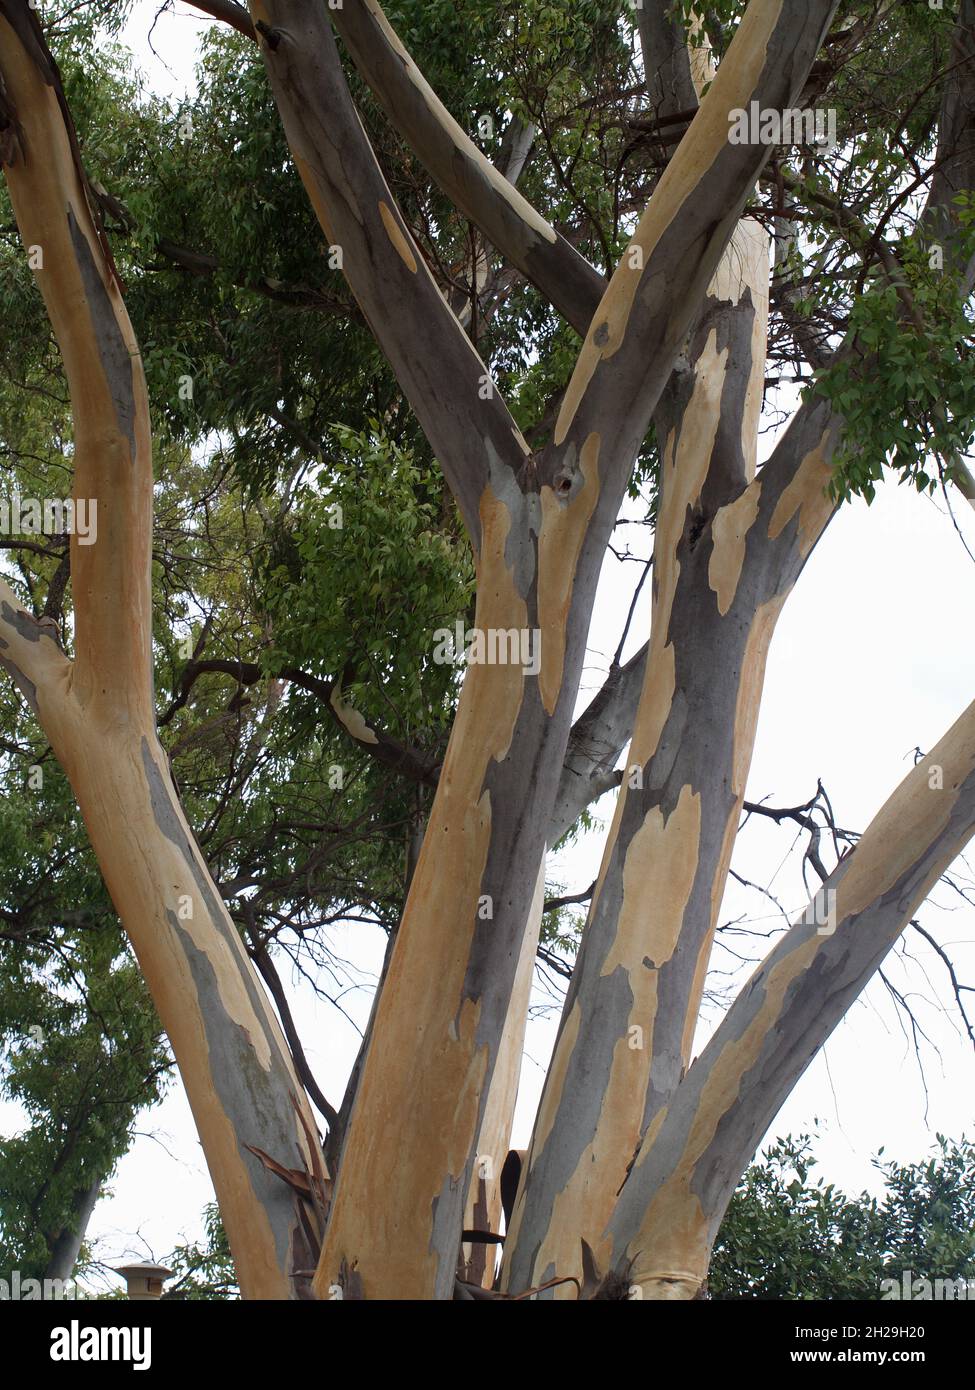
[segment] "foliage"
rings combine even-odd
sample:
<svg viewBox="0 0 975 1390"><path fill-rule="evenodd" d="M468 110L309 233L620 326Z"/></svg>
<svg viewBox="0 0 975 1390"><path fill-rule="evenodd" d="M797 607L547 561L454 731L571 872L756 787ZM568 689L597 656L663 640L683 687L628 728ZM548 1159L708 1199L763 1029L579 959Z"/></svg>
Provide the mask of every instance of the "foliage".
<svg viewBox="0 0 975 1390"><path fill-rule="evenodd" d="M886 1190L880 1199L865 1193L854 1199L809 1174L816 1163L811 1136L780 1139L748 1170L731 1201L716 1242L709 1279L711 1296L724 1299L880 1299L882 1280L894 1278L899 1286L905 1269L927 1279L975 1279L975 1144L963 1138L956 1142L937 1135L937 1151L929 1160L905 1165L874 1159Z"/></svg>
<svg viewBox="0 0 975 1390"><path fill-rule="evenodd" d="M895 283L878 276L867 293L853 303L848 329L869 355L862 366L843 356L819 377L818 388L845 420L845 435L834 465L833 495L842 499L858 493L871 501L885 461L921 492L932 491L947 478L954 460L968 451L975 436L975 339L970 306L959 300L950 275L944 274L944 247L906 237L899 250L900 275ZM968 196L956 197L963 260L975 253L975 204ZM905 320L905 301L913 316Z"/></svg>

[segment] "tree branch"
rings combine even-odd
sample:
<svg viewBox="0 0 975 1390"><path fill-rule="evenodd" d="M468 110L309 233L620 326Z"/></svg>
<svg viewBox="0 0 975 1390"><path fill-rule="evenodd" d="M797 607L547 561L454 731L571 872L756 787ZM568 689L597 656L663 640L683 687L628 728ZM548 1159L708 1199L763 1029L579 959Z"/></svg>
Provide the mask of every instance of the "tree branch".
<svg viewBox="0 0 975 1390"><path fill-rule="evenodd" d="M757 100L762 110L788 107L800 89L837 5L834 0L812 0L800 9L765 0L752 0L707 94L662 177L594 317L564 397L554 435L554 449L580 453L588 440L599 440L599 468L613 495L618 474L628 474L704 292L771 151L768 146L729 143L729 113Z"/></svg>
<svg viewBox="0 0 975 1390"><path fill-rule="evenodd" d="M97 509L97 541L84 545L72 534L71 553L77 652L73 689L80 699L108 702L140 721L151 718L151 582L152 458L147 396L139 351L120 293L114 265L80 161L76 139L58 73L33 10L22 0L0 0L0 46L4 100L19 133L17 144L8 150L6 176L24 247L32 248L36 278L60 347L69 386L74 424L74 499Z"/></svg>
<svg viewBox="0 0 975 1390"><path fill-rule="evenodd" d="M975 832L975 706L973 702L927 757L914 767L869 826L855 849L841 860L801 919L778 943L742 992L676 1091L661 1125L645 1138L622 1189L610 1224L611 1266L650 1297L693 1297L705 1278L714 1237L739 1177L799 1077L875 972L930 889Z"/></svg>
<svg viewBox="0 0 975 1390"><path fill-rule="evenodd" d="M636 12L648 98L660 124L678 115L682 116L697 109L698 95L692 76L687 39L683 25L674 12L673 0L646 0Z"/></svg>
<svg viewBox="0 0 975 1390"><path fill-rule="evenodd" d="M330 17L362 75L394 127L447 196L482 233L522 273L580 334L585 334L605 286L604 278L554 229L481 152L433 92L375 0L347 0L341 7L330 10Z"/></svg>
<svg viewBox="0 0 975 1390"><path fill-rule="evenodd" d="M293 157L325 234L343 249L343 268L356 299L398 379L438 459L462 513L476 553L480 544L479 502L492 467L521 468L529 451L479 356L446 303L407 228L377 162L349 92L324 6L309 6L294 0L265 0L255 25L263 35L262 52Z"/></svg>

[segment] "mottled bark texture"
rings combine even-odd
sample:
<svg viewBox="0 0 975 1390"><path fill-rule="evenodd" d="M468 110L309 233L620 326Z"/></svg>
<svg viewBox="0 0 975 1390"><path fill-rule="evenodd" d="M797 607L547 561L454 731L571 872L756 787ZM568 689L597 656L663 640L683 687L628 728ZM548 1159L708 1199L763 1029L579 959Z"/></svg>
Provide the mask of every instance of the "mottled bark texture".
<svg viewBox="0 0 975 1390"><path fill-rule="evenodd" d="M975 833L975 703L971 704L940 742L909 773L851 852L841 860L816 897L821 901L785 934L755 973L646 1135L616 1205L607 1233L608 1266L645 1298L691 1298L703 1282L718 1226L741 1174L773 1118L816 1053L871 978L926 895ZM820 910L835 893L832 914Z"/></svg>
<svg viewBox="0 0 975 1390"><path fill-rule="evenodd" d="M374 0L346 0L337 10L306 0L208 0L198 6L258 42L294 161L328 242L341 244L347 281L438 458L468 529L477 569L476 628L539 634L539 668L507 661L469 666L436 794L355 1087L314 1287L319 1297L451 1298L467 1207L494 1230L541 908L545 851L595 795L619 782L614 764L632 730L631 751L512 1224L503 1280L510 1291L580 1270L583 1239L614 1286L654 1299L699 1291L723 1206L771 1116L942 868L973 831L975 779L971 710L929 758L943 766L943 792L914 772L831 880L840 904L835 935L794 927L758 972L700 1059L689 1066L691 1043L754 738L766 652L778 613L833 511L824 490L843 424L822 398L809 397L760 473L754 468L768 289L766 236L743 213L770 149L729 143L729 111L791 107L804 90L837 0L751 0L717 72L677 22L678 7L651 0L638 12L649 106L659 117L691 116L615 274L606 282L505 180L437 100ZM148 581L151 504L148 415L138 358L104 239L92 220L69 123L27 0L0 0L3 146L23 240L53 248L38 276L65 359L77 419L77 495L99 498L99 545L75 557L76 663L0 588L0 658L31 702L72 780L108 884L131 936L184 1074L247 1295L292 1296L323 1232L289 1186L268 1174L247 1145L297 1169L314 1163L288 1051L182 815L152 724ZM381 171L345 82L332 24L395 127L488 246L535 286L585 338L547 447L532 453L428 269ZM653 420L662 468L650 640L572 725L596 583L627 482ZM970 185L972 2L962 0L955 71L942 112L941 180L929 203L929 225L952 234L951 192ZM334 691L330 709L362 747L385 747ZM478 1193L478 1158L494 1187Z"/></svg>
<svg viewBox="0 0 975 1390"><path fill-rule="evenodd" d="M804 80L835 6L806 4L797 13L777 2L752 4L737 33L729 57L663 178L624 258L597 308L559 417L553 444L537 458L527 453L495 391L486 401L477 390L480 366L430 279L382 177L347 94L324 12L284 0L264 0L250 7L289 143L326 234L342 243L346 276L436 450L467 522L479 569L476 626L541 632L541 671L535 677L512 665L475 665L468 672L423 848L388 971L351 1118L316 1286L321 1294L353 1266L364 1297L448 1297L452 1292L462 1216L565 753L599 567L634 459L705 290L769 151L729 144L727 111L755 99L768 106L788 105ZM418 335L430 349L415 352Z"/></svg>
<svg viewBox="0 0 975 1390"><path fill-rule="evenodd" d="M309 1293L306 1273L318 1249L313 1213L288 1185L272 1175L247 1146L259 1148L290 1169L311 1167L315 1125L276 1019L184 818L155 729L151 657L152 456L148 407L141 361L103 234L93 215L57 71L27 0L0 0L0 71L6 115L16 132L5 171L22 242L41 254L35 276L61 350L74 418L74 496L97 504L98 538L91 546L71 542L76 657L70 662L52 632L23 611L14 591L0 583L0 661L31 705L73 787L109 891L133 946L178 1063L202 1141L245 1295L287 1299Z"/></svg>

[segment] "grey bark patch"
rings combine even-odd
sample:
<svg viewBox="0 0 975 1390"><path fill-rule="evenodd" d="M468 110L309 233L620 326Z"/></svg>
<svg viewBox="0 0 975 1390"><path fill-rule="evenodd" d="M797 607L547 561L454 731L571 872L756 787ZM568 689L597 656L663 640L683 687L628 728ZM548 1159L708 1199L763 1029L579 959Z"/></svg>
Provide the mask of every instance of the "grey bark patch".
<svg viewBox="0 0 975 1390"><path fill-rule="evenodd" d="M15 663L8 658L0 657L0 664L7 672L28 703L35 715L39 715L36 686L20 669Z"/></svg>
<svg viewBox="0 0 975 1390"><path fill-rule="evenodd" d="M26 640L37 643L43 636L59 645L53 632L43 627L29 614L22 610L13 610L7 602L3 601L0 605L0 616L2 620L11 626ZM3 645L8 646L4 641Z"/></svg>
<svg viewBox="0 0 975 1390"><path fill-rule="evenodd" d="M270 1220L281 1270L291 1273L296 1266L296 1254L306 1243L294 1208L295 1196L284 1182L270 1173L243 1145L252 1143L288 1168L303 1163L298 1118L290 1099L297 1086L282 1058L277 1039L269 1028L266 1034L271 1059L269 1071L260 1064L247 1031L228 1016L210 958L199 949L174 912L167 908L166 915L180 942L196 985L199 1009L207 1039L211 1079L219 1102L235 1129L238 1148L256 1193ZM148 739L142 738L142 756L153 817L161 833L177 848L191 872L213 928L244 967L247 959L242 943L206 875L177 812L174 800L153 758ZM263 1022L269 1009L250 970L242 968L241 978L256 1019Z"/></svg>
<svg viewBox="0 0 975 1390"><path fill-rule="evenodd" d="M588 959L577 964L576 976L583 966L585 979L576 994L582 1008L577 1038L566 1068L561 1103L543 1148L532 1152L517 1243L510 1254L510 1280L513 1286L527 1286L534 1279L556 1277L533 1272L541 1245L550 1228L555 1201L571 1179L597 1129L611 1073L615 1041L625 1034L625 1024L634 1000L626 970L620 965L607 976L599 976L603 958L594 961L591 950ZM563 1027L572 1007L570 997L563 1015Z"/></svg>
<svg viewBox="0 0 975 1390"><path fill-rule="evenodd" d="M448 1299L453 1286L460 1247L465 1199L473 1171L473 1158L469 1158L461 1177L455 1180L448 1174L444 1179L440 1193L431 1201L431 1233L428 1250L437 1256L437 1270L433 1295L435 1299Z"/></svg>
<svg viewBox="0 0 975 1390"><path fill-rule="evenodd" d="M523 598L529 594L537 573L536 545L533 539L539 532L541 523L540 500L536 493L522 491L514 472L502 460L489 437L485 436L483 442L488 464L488 486L509 512L511 523L505 546L505 562L513 572L515 587Z"/></svg>
<svg viewBox="0 0 975 1390"><path fill-rule="evenodd" d="M197 1004L207 1040L210 1075L219 1104L234 1125L237 1149L256 1197L266 1213L272 1228L279 1267L290 1274L293 1268L292 1246L302 1236L294 1214L291 1190L282 1180L271 1173L244 1145L251 1142L288 1167L296 1166L298 1156L291 1149L294 1125L286 1095L290 1088L288 1078L276 1073L273 1063L270 1075L261 1068L246 1030L228 1017L210 957L198 948L174 912L166 908L166 916L188 962L196 990Z"/></svg>
<svg viewBox="0 0 975 1390"><path fill-rule="evenodd" d="M554 1263L550 1262L540 1274L538 1278L538 1284L544 1284L557 1277L558 1277ZM536 1296L539 1301L555 1301L555 1289L548 1289L542 1291ZM522 1290L516 1290L516 1292L522 1292Z"/></svg>
<svg viewBox="0 0 975 1390"><path fill-rule="evenodd" d="M134 388L132 357L122 335L110 298L96 264L88 241L75 219L73 211L70 207L67 214L69 230L86 296L102 368L108 384L120 430L129 441L130 459L134 462L136 453L135 436L136 405Z"/></svg>

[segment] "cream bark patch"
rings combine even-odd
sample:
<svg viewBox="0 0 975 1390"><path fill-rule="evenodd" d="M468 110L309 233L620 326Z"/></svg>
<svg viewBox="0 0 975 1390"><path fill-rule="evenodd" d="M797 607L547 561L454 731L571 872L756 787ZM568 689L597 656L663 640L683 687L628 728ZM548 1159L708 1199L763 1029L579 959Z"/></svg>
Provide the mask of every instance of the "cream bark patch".
<svg viewBox="0 0 975 1390"><path fill-rule="evenodd" d="M374 731L369 728L360 712L342 701L340 688L337 684L331 693L330 704L340 721L354 739L360 742L370 744L378 744L378 739Z"/></svg>
<svg viewBox="0 0 975 1390"><path fill-rule="evenodd" d="M570 502L560 501L551 487L543 487L541 493L542 524L538 542L538 611L541 636L541 665L539 687L543 706L549 714L553 713L561 690L564 666L567 621L578 558L599 496L598 463L600 436L592 432L586 440L580 453L580 470L585 484Z"/></svg>
<svg viewBox="0 0 975 1390"><path fill-rule="evenodd" d="M761 605L753 617L742 657L740 683L736 702L732 780L732 790L736 796L743 796L750 763L759 711L767 653L776 622L787 595L781 594Z"/></svg>
<svg viewBox="0 0 975 1390"><path fill-rule="evenodd" d="M647 976L648 971L642 960L645 955L653 962L652 974L673 956L697 869L701 818L701 798L684 785L674 810L665 822L661 808L653 806L627 848L623 879L623 895L616 935L600 972L605 977L622 965L631 978ZM653 902L648 903L647 884L653 884Z"/></svg>
<svg viewBox="0 0 975 1390"><path fill-rule="evenodd" d="M754 477L757 465L759 423L764 396L764 390L769 304L769 235L759 223L747 218L737 224L730 248L734 251L741 280L741 290L737 303L748 288L754 309L750 347L751 365L741 418L741 443L746 479Z"/></svg>
<svg viewBox="0 0 975 1390"><path fill-rule="evenodd" d="M803 459L795 474L780 496L769 524L768 533L770 539L775 540L794 516L799 515L800 552L803 557L809 553L822 531L823 526L833 509L834 505L824 494L832 473L828 460L828 443L832 431L828 426L823 432L819 442Z"/></svg>
<svg viewBox="0 0 975 1390"><path fill-rule="evenodd" d="M652 650L648 655L648 672L634 724L634 730L630 748L630 766L644 766L655 753L671 707L676 686L676 656L673 644L669 644L659 650Z"/></svg>
<svg viewBox="0 0 975 1390"><path fill-rule="evenodd" d="M732 503L719 510L712 524L713 547L708 570L709 585L717 597L718 612L723 616L727 614L734 600L743 567L748 533L757 518L761 488L760 481L752 484Z"/></svg>
<svg viewBox="0 0 975 1390"><path fill-rule="evenodd" d="M380 201L378 206L381 218L388 236L398 254L412 274L416 273L417 263L406 237L392 211L385 202Z"/></svg>

